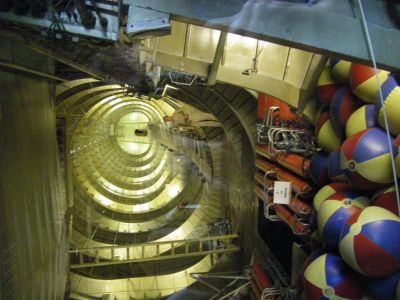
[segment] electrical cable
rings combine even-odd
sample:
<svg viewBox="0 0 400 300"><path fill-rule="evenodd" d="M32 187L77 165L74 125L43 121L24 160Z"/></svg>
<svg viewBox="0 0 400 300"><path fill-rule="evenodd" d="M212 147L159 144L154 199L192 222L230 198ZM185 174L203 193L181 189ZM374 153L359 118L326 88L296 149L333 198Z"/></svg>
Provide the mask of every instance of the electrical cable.
<svg viewBox="0 0 400 300"><path fill-rule="evenodd" d="M376 62L375 56L372 45L370 34L368 29L363 7L361 0L358 0L359 7L361 12L362 24L364 31L370 56L375 70L376 78L379 89L379 101L381 102L381 106L383 110L385 128L386 132L388 145L390 146L391 163L394 180L396 196L398 208L398 213L400 216L400 202L399 187L397 179L397 174L396 170L395 159L392 144L392 139L389 130L389 125L386 108L384 104L383 94L382 92L380 79L378 75L378 70Z"/></svg>

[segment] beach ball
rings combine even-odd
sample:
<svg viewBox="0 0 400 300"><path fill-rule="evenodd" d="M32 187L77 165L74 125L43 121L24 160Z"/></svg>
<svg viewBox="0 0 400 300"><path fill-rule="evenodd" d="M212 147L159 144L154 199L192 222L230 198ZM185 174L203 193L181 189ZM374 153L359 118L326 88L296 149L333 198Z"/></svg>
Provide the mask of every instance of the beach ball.
<svg viewBox="0 0 400 300"><path fill-rule="evenodd" d="M394 139L394 143L396 147L400 147L400 135L399 135Z"/></svg>
<svg viewBox="0 0 400 300"><path fill-rule="evenodd" d="M387 210L380 207L373 206L369 206L346 222L342 229L339 245L339 250L341 255L348 265L361 274L370 277L384 277L400 270L400 218L396 215Z"/></svg>
<svg viewBox="0 0 400 300"><path fill-rule="evenodd" d="M330 64L331 72L333 76L337 81L345 83L348 81L350 72L351 62L336 58L335 59L334 57L330 59Z"/></svg>
<svg viewBox="0 0 400 300"><path fill-rule="evenodd" d="M329 66L325 66L317 82L317 95L320 101L324 104L328 105L330 104L333 97L336 92L342 85L338 84L333 78L331 74Z"/></svg>
<svg viewBox="0 0 400 300"><path fill-rule="evenodd" d="M393 77L389 77L382 85L382 92L388 120L389 127L389 131L394 135L400 135L400 88L396 81ZM377 94L376 101L376 109L378 117L378 121L381 126L385 128L383 107L379 98L379 94Z"/></svg>
<svg viewBox="0 0 400 300"><path fill-rule="evenodd" d="M340 152L341 152L340 148L339 148L329 154L328 161L328 174L331 180L334 181L346 181L346 177L342 169L341 170L340 159Z"/></svg>
<svg viewBox="0 0 400 300"><path fill-rule="evenodd" d="M371 205L376 206L378 206L386 209L397 215L399 214L396 195L395 186L393 185L388 187L387 187L378 191L373 195L371 199L372 201Z"/></svg>
<svg viewBox="0 0 400 300"><path fill-rule="evenodd" d="M350 183L344 182L333 182L331 183L326 185L319 190L315 195L313 201L313 206L315 211L318 212L321 204L324 201L330 196L338 192L343 191L349 190L351 187Z"/></svg>
<svg viewBox="0 0 400 300"><path fill-rule="evenodd" d="M345 128L346 137L348 138L366 129L374 127L378 127L378 124L376 116L376 107L372 104L368 104L370 105L365 105L359 108L354 112L351 115L348 119Z"/></svg>
<svg viewBox="0 0 400 300"><path fill-rule="evenodd" d="M343 226L349 218L358 213L369 205L369 199L354 192L350 191L345 191L343 192L339 192L332 195L322 203L321 203L318 214L318 225L319 231L327 244L333 247L338 247L341 230Z"/></svg>
<svg viewBox="0 0 400 300"><path fill-rule="evenodd" d="M363 286L367 295L373 299L380 300L400 300L400 271L390 276L378 279L373 279L365 280Z"/></svg>
<svg viewBox="0 0 400 300"><path fill-rule="evenodd" d="M346 140L341 147L341 167L344 171L345 175L355 188L362 190L373 190L381 188L393 182L394 181L391 165L390 147L392 147L395 154L397 154L397 150L392 142L389 146L386 134L382 129L376 128L370 128L354 135Z"/></svg>
<svg viewBox="0 0 400 300"><path fill-rule="evenodd" d="M380 87L377 82L377 75L381 85L385 82L389 75L388 71L381 70L377 70L377 74L374 68L367 66L359 64L352 63L350 68L350 72L349 79L351 89L355 95L364 101L368 103L374 103L378 92Z"/></svg>
<svg viewBox="0 0 400 300"><path fill-rule="evenodd" d="M396 169L397 171L397 176L400 177L400 135L396 138L394 139L394 143L396 148L398 151L398 153L395 158Z"/></svg>
<svg viewBox="0 0 400 300"><path fill-rule="evenodd" d="M330 253L319 256L318 258L311 262L304 272L304 286L307 297L310 300L340 299L344 300L348 299L351 300L362 299L363 293L360 287L360 284L352 270L344 263L340 256Z"/></svg>
<svg viewBox="0 0 400 300"><path fill-rule="evenodd" d="M355 111L362 105L360 101L352 94L348 87L345 86L339 89L335 94L332 100L330 107L330 115L333 127L340 136L344 128L345 128L347 121L354 111Z"/></svg>
<svg viewBox="0 0 400 300"><path fill-rule="evenodd" d="M325 112L321 114L321 115L317 123L316 128L316 134L318 145L325 151L329 152L333 151L338 148L341 144L341 138L338 134L334 129L331 120L329 112Z"/></svg>
<svg viewBox="0 0 400 300"><path fill-rule="evenodd" d="M319 152L315 154L314 154L310 161L309 173L311 178L314 182L315 184L319 186L323 186L329 183L330 181L328 174L328 154L323 152Z"/></svg>
<svg viewBox="0 0 400 300"><path fill-rule="evenodd" d="M316 259L322 255L326 253L326 251L325 251L320 248L319 249L312 251L310 255L306 258L302 267L296 280L296 287L298 294L301 294L303 292L304 286L304 273L308 266Z"/></svg>

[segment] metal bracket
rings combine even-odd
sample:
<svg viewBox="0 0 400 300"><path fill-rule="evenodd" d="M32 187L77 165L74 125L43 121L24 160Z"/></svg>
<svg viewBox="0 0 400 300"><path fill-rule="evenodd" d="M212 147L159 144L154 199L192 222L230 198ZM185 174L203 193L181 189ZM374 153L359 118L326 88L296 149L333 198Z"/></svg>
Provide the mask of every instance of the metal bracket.
<svg viewBox="0 0 400 300"><path fill-rule="evenodd" d="M168 35L172 34L171 33L170 15L165 13L158 12L156 11L138 7L129 6L128 19L126 27L126 31L130 38L142 39L157 36Z"/></svg>

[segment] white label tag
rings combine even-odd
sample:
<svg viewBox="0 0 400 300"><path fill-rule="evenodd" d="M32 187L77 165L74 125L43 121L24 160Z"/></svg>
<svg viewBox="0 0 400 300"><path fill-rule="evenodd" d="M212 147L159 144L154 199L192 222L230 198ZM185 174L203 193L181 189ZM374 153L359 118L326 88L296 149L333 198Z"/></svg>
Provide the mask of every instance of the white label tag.
<svg viewBox="0 0 400 300"><path fill-rule="evenodd" d="M292 184L291 182L279 181L274 181L274 194L273 203L280 204L284 204L288 205L290 203L292 196Z"/></svg>

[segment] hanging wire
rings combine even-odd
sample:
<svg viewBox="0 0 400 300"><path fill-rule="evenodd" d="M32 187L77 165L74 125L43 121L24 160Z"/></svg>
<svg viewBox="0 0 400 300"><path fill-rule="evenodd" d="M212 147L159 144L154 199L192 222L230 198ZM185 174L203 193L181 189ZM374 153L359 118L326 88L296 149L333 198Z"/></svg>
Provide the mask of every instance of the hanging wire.
<svg viewBox="0 0 400 300"><path fill-rule="evenodd" d="M376 78L379 89L379 99L381 103L381 106L383 110L385 128L386 130L387 140L390 150L392 170L394 179L395 189L398 208L398 213L400 216L400 201L399 188L397 179L397 175L395 161L395 157L393 147L391 147L392 139L389 130L389 125L386 108L384 104L383 94L382 92L380 79L378 75L378 71L375 56L372 45L370 34L368 29L363 7L361 0L358 0L358 2L361 14L363 28L366 39L369 52L375 71Z"/></svg>

